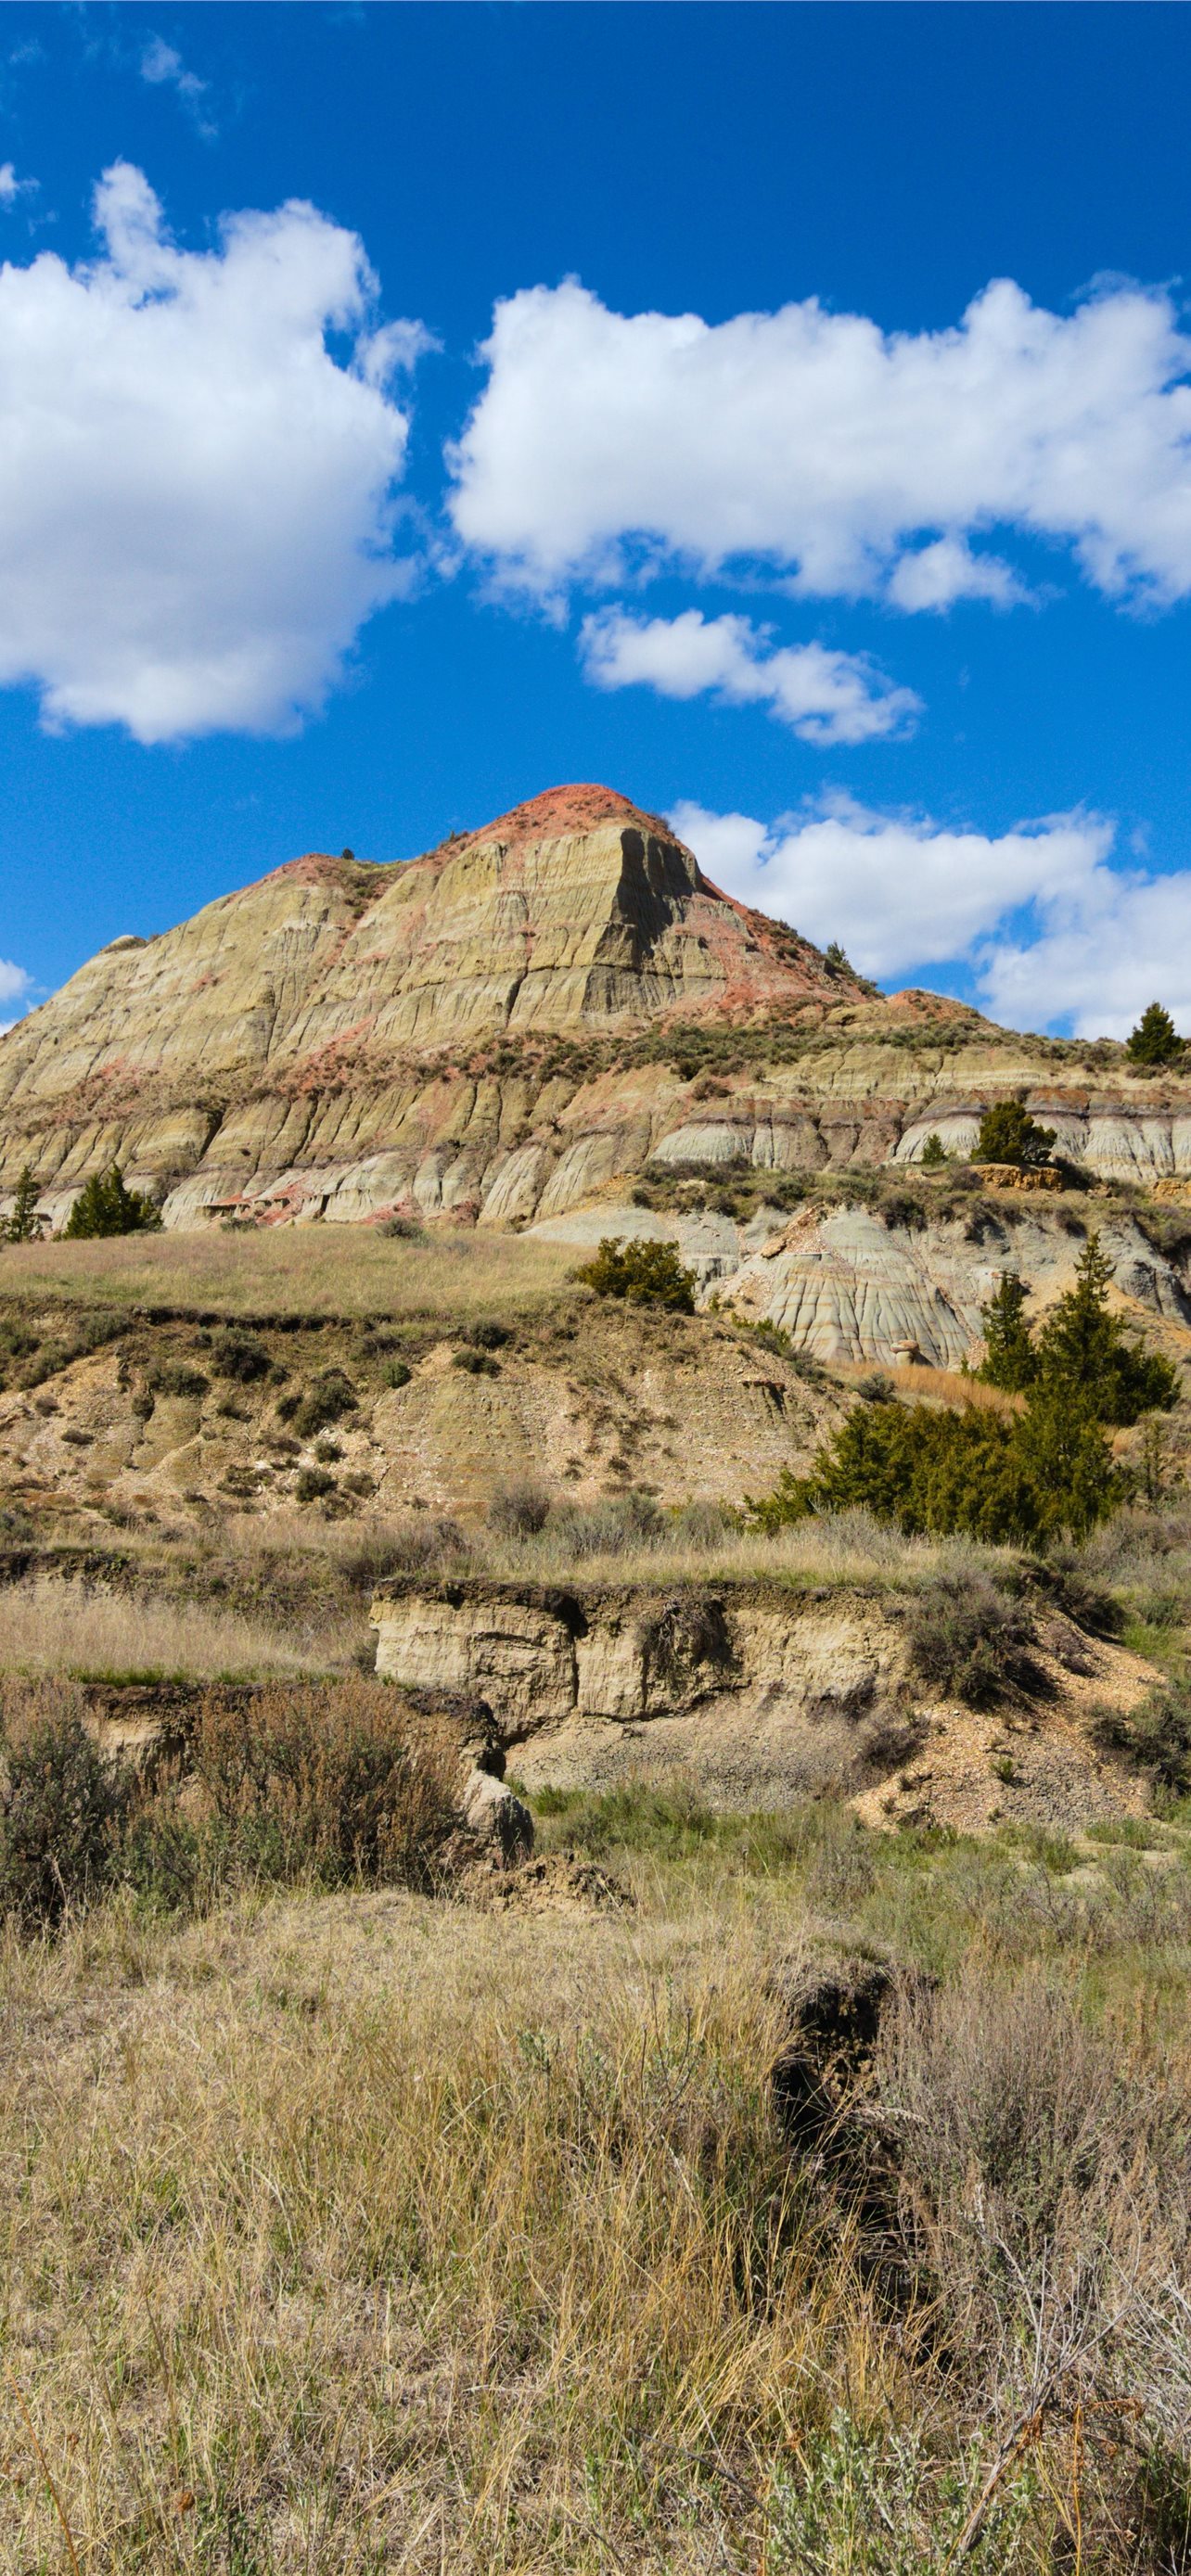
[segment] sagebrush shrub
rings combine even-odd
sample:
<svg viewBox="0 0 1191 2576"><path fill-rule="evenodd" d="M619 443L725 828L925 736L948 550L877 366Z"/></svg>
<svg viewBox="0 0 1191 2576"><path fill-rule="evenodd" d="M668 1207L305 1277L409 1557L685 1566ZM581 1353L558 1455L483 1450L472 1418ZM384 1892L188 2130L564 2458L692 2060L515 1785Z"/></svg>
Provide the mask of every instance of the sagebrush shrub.
<svg viewBox="0 0 1191 2576"><path fill-rule="evenodd" d="M974 1707L988 1707L1012 1685L1024 1686L1038 1677L1031 1649L1037 1640L1033 1620L1022 1604L1008 1599L989 1578L973 1570L960 1575L940 1574L921 1591L908 1616L907 1629L912 1663L919 1679Z"/></svg>
<svg viewBox="0 0 1191 2576"><path fill-rule="evenodd" d="M3 1789L0 1795L0 1911L14 1914L28 1925L56 1925L69 1910L99 1895L110 1882L132 1782L127 1764L102 1754L83 1723L81 1696L66 1684L8 1685L3 1704Z"/></svg>

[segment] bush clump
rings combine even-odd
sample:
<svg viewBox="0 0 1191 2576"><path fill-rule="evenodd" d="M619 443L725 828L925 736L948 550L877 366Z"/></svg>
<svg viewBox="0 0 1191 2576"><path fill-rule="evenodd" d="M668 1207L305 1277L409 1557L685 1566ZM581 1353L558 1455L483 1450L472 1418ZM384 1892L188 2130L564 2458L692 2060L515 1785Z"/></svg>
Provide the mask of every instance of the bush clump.
<svg viewBox="0 0 1191 2576"><path fill-rule="evenodd" d="M312 1880L325 1886L399 1884L431 1889L442 1877L458 1816L449 1756L410 1748L406 1706L386 1685L360 1676L328 1686L278 1687L257 1693L248 1708L209 1692L186 1761L142 1772L127 1755L103 1756L84 1726L80 1696L59 1684L10 1686L3 1711L3 1781L0 1790L0 1911L28 1930L51 1928L119 1884L156 1908L196 1910L235 1885Z"/></svg>
<svg viewBox="0 0 1191 2576"><path fill-rule="evenodd" d="M260 1341L245 1333L229 1332L219 1337L213 1347L212 1364L218 1376L240 1384L250 1384L268 1375L271 1365L268 1351Z"/></svg>
<svg viewBox="0 0 1191 2576"><path fill-rule="evenodd" d="M497 1487L490 1500L486 1515L488 1526L496 1536L518 1539L536 1536L544 1529L551 1513L551 1496L547 1489L529 1478L515 1478Z"/></svg>
<svg viewBox="0 0 1191 2576"><path fill-rule="evenodd" d="M128 1808L132 1782L125 1767L103 1756L84 1725L80 1698L68 1688L30 1685L7 1692L3 1712L3 1789L0 1795L0 1910L28 1925L56 1925L70 1909L101 1895L113 1877L121 1828Z"/></svg>
<svg viewBox="0 0 1191 2576"><path fill-rule="evenodd" d="M341 1369L333 1367L319 1374L294 1406L289 1407L286 1398L279 1402L277 1410L291 1420L295 1434L301 1439L309 1439L358 1408L358 1396L355 1388Z"/></svg>
<svg viewBox="0 0 1191 2576"><path fill-rule="evenodd" d="M688 1313L695 1311L695 1274L681 1263L677 1242L629 1241L614 1237L602 1239L593 1261L575 1270L574 1276L601 1296L619 1298L628 1303Z"/></svg>
<svg viewBox="0 0 1191 2576"><path fill-rule="evenodd" d="M200 1398L209 1391L209 1381L205 1374L190 1363L179 1361L159 1364L150 1371L147 1381L148 1388L154 1395L195 1399Z"/></svg>
<svg viewBox="0 0 1191 2576"><path fill-rule="evenodd" d="M975 1708L989 1707L1011 1686L1026 1686L1037 1680L1037 1668L1030 1650L1036 1641L1035 1623L1022 1604L1008 1599L988 1577L975 1572L936 1577L916 1599L906 1625L912 1663L919 1680Z"/></svg>

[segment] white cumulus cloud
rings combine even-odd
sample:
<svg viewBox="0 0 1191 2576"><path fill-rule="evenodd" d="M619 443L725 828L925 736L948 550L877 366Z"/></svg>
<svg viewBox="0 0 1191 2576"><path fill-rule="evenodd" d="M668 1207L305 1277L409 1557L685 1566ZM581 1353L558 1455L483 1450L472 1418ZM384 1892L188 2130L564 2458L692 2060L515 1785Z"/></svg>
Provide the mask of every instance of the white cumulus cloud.
<svg viewBox="0 0 1191 2576"><path fill-rule="evenodd" d="M403 468L409 419L387 389L386 372L430 344L418 325L371 329L375 284L359 239L304 202L224 218L217 247L197 254L176 248L144 174L122 162L105 172L94 202L103 255L73 270L51 252L0 271L0 684L35 683L49 725L122 723L144 744L224 729L280 730L323 701L364 618L408 584L408 569L393 559L394 485ZM349 335L346 356L331 354L329 331Z"/></svg>
<svg viewBox="0 0 1191 2576"><path fill-rule="evenodd" d="M1167 295L1123 284L1090 294L1066 316L1037 307L1011 280L993 281L949 330L887 334L865 316L829 313L815 299L711 326L696 315L618 314L574 281L524 290L497 305L483 354L488 378L453 455L455 525L462 540L492 561L501 577L550 598L575 577L620 580L631 567L676 560L708 575L742 557L761 560L805 594L883 595L902 608L940 608L971 595L1008 605L1021 585L1001 556L973 551L970 540L998 527L1071 549L1086 579L1106 594L1170 602L1191 590L1191 347Z"/></svg>
<svg viewBox="0 0 1191 2576"><path fill-rule="evenodd" d="M1082 812L1039 819L999 836L947 829L929 818L881 814L838 795L771 825L741 813L716 814L691 801L674 806L670 819L712 881L745 903L793 923L820 944L837 937L860 970L887 980L930 967L968 967L985 1008L1003 1024L1026 1029L1069 1025L1078 1036L1125 1036L1148 1001L1159 997L1191 1035L1191 873L1114 865L1115 829L1109 820Z"/></svg>
<svg viewBox="0 0 1191 2576"><path fill-rule="evenodd" d="M768 631L758 631L748 619L731 614L709 621L693 608L671 619L639 620L616 608L585 619L580 638L587 676L605 690L643 683L672 698L688 699L710 690L730 704L763 704L804 739L824 745L852 744L911 731L922 704L912 691L894 686L867 657L828 649L817 643L769 650Z"/></svg>

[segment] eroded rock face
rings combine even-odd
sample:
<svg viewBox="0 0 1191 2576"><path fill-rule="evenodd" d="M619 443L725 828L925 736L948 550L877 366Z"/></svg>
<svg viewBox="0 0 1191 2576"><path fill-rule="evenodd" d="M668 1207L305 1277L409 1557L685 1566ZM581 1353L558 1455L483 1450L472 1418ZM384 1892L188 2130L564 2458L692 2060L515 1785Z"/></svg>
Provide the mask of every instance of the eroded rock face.
<svg viewBox="0 0 1191 2576"><path fill-rule="evenodd" d="M361 1222L404 1206L430 1219L504 1226L548 1222L591 1203L653 1158L789 1171L915 1161L932 1129L952 1151L970 1151L983 1107L1017 1091L1058 1133L1061 1151L1107 1175L1145 1180L1191 1172L1191 1087L1169 1076L1144 1077L1120 1064L1108 1089L1095 1054L1070 1064L1060 1093L1037 1046L936 995L873 996L792 932L719 894L665 824L605 787L558 788L412 862L373 868L317 852L290 863L157 938L118 938L0 1041L0 1209L29 1163L48 1219L61 1224L83 1179L117 1158L137 1186L162 1190L166 1224L191 1227L230 1211L264 1222ZM630 1042L654 1027L730 1030L774 1018L783 1036L774 1060L708 1083L680 1060L640 1062ZM586 1063L542 1049L563 1038L587 1044Z"/></svg>
<svg viewBox="0 0 1191 2576"><path fill-rule="evenodd" d="M1069 1825L1146 1809L1145 1781L1102 1748L1104 1706L1132 1706L1154 1683L1153 1667L1105 1639L1080 1636L1079 1655L1038 1629L1038 1698L977 1714L918 1681L898 1596L841 1585L808 1591L762 1581L674 1587L574 1583L554 1590L482 1578L434 1583L411 1577L380 1586L370 1613L378 1634L377 1670L400 1685L479 1683L524 1785L606 1789L646 1773L685 1781L736 1809L772 1807L829 1787L852 1797L861 1816L876 1826L931 1819L973 1829L1007 1819Z"/></svg>
<svg viewBox="0 0 1191 2576"><path fill-rule="evenodd" d="M483 1694L506 1741L517 1742L573 1716L633 1724L697 1705L723 1691L772 1691L792 1697L803 1707L860 1718L891 1679L899 1645L894 1632L850 1605L812 1611L761 1586L730 1597L698 1588L665 1593L632 1587L540 1588L483 1580L425 1584L410 1577L380 1588L370 1615L378 1634L377 1671L401 1684Z"/></svg>

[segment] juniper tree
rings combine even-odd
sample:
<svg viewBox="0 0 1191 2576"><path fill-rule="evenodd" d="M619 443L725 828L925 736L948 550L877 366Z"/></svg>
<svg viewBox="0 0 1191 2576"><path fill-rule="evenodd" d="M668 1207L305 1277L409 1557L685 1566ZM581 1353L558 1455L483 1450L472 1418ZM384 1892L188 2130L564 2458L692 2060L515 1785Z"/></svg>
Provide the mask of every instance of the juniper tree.
<svg viewBox="0 0 1191 2576"><path fill-rule="evenodd" d="M981 1120L974 1159L979 1162L1012 1164L1021 1167L1036 1167L1045 1163L1056 1140L1056 1131L1044 1127L1030 1116L1019 1100L996 1103L986 1111Z"/></svg>
<svg viewBox="0 0 1191 2576"><path fill-rule="evenodd" d="M1181 1052L1182 1043L1179 1038L1171 1015L1159 1002L1153 1001L1143 1013L1139 1022L1132 1031L1127 1042L1127 1053L1136 1064L1159 1065L1168 1063Z"/></svg>
<svg viewBox="0 0 1191 2576"><path fill-rule="evenodd" d="M1028 1291L1019 1275L1003 1270L997 1288L989 1302L980 1310L986 1355L977 1372L982 1380L1010 1392L1022 1392L1038 1378L1038 1358L1024 1312Z"/></svg>
<svg viewBox="0 0 1191 2576"><path fill-rule="evenodd" d="M41 1234L43 1222L37 1211L38 1190L30 1167L26 1164L18 1181L12 1210L8 1219L0 1225L0 1238L14 1245L37 1240Z"/></svg>
<svg viewBox="0 0 1191 2576"><path fill-rule="evenodd" d="M87 1239L159 1230L162 1222L159 1211L148 1197L126 1186L119 1166L113 1163L108 1172L91 1176L74 1201L64 1232L68 1239Z"/></svg>

